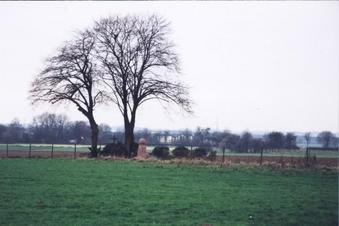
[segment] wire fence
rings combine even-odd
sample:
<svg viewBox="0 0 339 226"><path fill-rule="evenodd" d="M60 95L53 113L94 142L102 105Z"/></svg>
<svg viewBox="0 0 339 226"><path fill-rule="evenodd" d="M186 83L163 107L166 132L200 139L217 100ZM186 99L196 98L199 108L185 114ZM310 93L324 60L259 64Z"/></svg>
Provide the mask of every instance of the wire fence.
<svg viewBox="0 0 339 226"><path fill-rule="evenodd" d="M51 158L58 157L70 157L75 158L88 155L89 151L89 145L67 144L0 144L0 157L26 157L30 158L35 157L47 157Z"/></svg>
<svg viewBox="0 0 339 226"><path fill-rule="evenodd" d="M338 163L338 151L316 151L314 150L306 155L306 150L302 149L294 150L262 150L261 152L253 153L238 153L227 150L223 153L222 150L214 149L218 152L214 159L208 159L211 161L221 162L246 163L253 163L261 165L267 163L278 163L282 165L287 164L298 165L305 164L332 166L337 167ZM0 144L0 157L5 158L21 157L34 158L71 158L75 159L79 157L88 157L90 152L89 149L90 145L74 144L24 144L20 143L12 144ZM147 152L150 154L154 146L147 146ZM174 146L169 149L173 150ZM100 144L98 148L102 148ZM192 150L192 147L188 148Z"/></svg>

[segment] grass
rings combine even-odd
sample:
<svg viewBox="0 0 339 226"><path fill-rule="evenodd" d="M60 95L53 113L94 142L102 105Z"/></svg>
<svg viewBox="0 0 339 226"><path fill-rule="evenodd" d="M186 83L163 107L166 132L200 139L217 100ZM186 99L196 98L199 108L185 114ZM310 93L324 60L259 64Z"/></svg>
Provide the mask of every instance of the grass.
<svg viewBox="0 0 339 226"><path fill-rule="evenodd" d="M190 166L182 166L167 164L125 161L80 160L59 159L0 159L0 225L186 225L261 225L308 225L338 225L338 183L337 172L333 171L307 170L275 170L255 168L221 168Z"/></svg>

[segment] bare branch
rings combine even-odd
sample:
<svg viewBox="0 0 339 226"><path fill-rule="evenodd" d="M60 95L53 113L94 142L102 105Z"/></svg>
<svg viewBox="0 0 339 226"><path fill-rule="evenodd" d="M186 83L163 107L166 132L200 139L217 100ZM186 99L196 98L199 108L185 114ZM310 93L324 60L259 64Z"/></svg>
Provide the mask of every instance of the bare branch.
<svg viewBox="0 0 339 226"><path fill-rule="evenodd" d="M179 74L179 60L177 55L174 50L174 45L169 41L167 37L169 33L169 24L162 18L154 15L146 18L133 16L117 17L111 17L103 19L97 22L93 30L97 40L96 49L97 58L105 76L102 77L111 94L111 101L116 104L124 117L125 125L125 135L131 133L132 138L137 108L143 103L150 100L155 99L168 103L173 103L179 106L186 111L191 113L191 102L188 96L187 88L182 85L178 80L172 76ZM125 139L132 140L126 136Z"/></svg>

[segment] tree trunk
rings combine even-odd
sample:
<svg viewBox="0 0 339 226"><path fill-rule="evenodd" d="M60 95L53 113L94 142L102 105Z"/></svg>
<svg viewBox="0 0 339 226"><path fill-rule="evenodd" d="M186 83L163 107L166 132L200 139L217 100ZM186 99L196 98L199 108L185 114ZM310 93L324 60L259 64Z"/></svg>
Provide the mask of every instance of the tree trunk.
<svg viewBox="0 0 339 226"><path fill-rule="evenodd" d="M263 148L261 148L260 151L260 167L262 165L263 157Z"/></svg>
<svg viewBox="0 0 339 226"><path fill-rule="evenodd" d="M225 147L223 147L222 150L223 154L222 159L222 163L224 163L225 159Z"/></svg>
<svg viewBox="0 0 339 226"><path fill-rule="evenodd" d="M130 158L133 150L134 138L134 124L125 121L125 145L127 152L125 155L126 157Z"/></svg>
<svg viewBox="0 0 339 226"><path fill-rule="evenodd" d="M98 143L98 133L99 131L98 126L95 121L91 121L90 123L91 131L91 147L90 149L91 153L91 157L97 157L98 155L98 151L99 151L97 147Z"/></svg>

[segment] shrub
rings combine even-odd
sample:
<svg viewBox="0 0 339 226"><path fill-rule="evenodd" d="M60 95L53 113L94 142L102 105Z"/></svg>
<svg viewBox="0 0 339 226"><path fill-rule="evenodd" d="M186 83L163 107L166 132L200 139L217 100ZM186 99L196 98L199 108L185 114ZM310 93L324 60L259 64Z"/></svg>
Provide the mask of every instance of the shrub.
<svg viewBox="0 0 339 226"><path fill-rule="evenodd" d="M180 147L176 147L172 152L173 156L177 158L181 158L188 157L190 153L190 150L187 148L183 146L178 146Z"/></svg>
<svg viewBox="0 0 339 226"><path fill-rule="evenodd" d="M134 142L133 145L131 152L131 157L133 157L137 156L138 145L139 144Z"/></svg>
<svg viewBox="0 0 339 226"><path fill-rule="evenodd" d="M194 158L203 158L207 156L208 152L209 151L205 148L199 147L197 149L196 147L193 151L193 153L192 153Z"/></svg>
<svg viewBox="0 0 339 226"><path fill-rule="evenodd" d="M109 156L107 155L122 157L126 155L127 154L127 150L125 146L125 145L120 142L116 142L118 143L112 143L106 144L102 151L99 153L104 156ZM138 144L136 143L134 143L131 153L131 157L136 156L137 152Z"/></svg>
<svg viewBox="0 0 339 226"><path fill-rule="evenodd" d="M217 152L215 151L211 151L210 153L209 151L208 158L209 160L214 161L215 161L217 156Z"/></svg>
<svg viewBox="0 0 339 226"><path fill-rule="evenodd" d="M151 154L156 157L161 159L165 159L169 157L169 148L164 146L156 146L153 150Z"/></svg>

